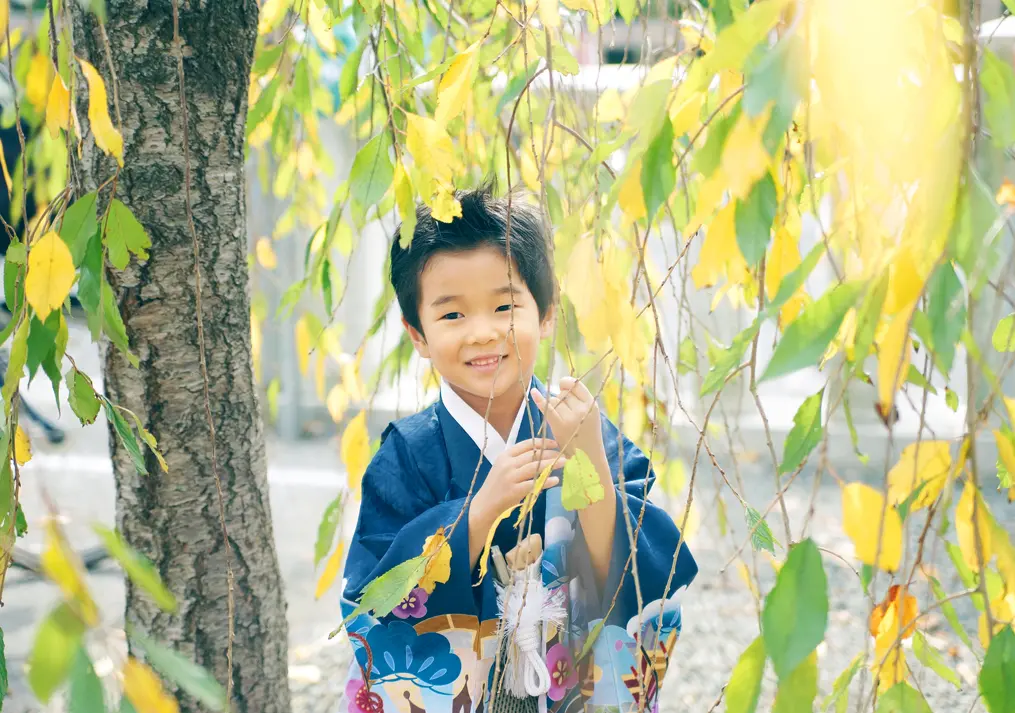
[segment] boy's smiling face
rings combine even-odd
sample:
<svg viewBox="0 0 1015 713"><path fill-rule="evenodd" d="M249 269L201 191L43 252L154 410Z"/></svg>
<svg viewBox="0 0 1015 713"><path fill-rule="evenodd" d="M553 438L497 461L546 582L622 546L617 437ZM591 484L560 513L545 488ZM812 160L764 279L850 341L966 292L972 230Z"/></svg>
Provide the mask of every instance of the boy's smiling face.
<svg viewBox="0 0 1015 713"><path fill-rule="evenodd" d="M507 258L493 246L454 253L438 253L429 260L420 278L417 305L422 334L406 324L418 354L431 360L436 370L474 410L483 413L492 394L496 405L508 406L509 400L515 410L527 392L541 339L549 335L553 325L552 310L541 321L536 301L513 264L510 284Z"/></svg>

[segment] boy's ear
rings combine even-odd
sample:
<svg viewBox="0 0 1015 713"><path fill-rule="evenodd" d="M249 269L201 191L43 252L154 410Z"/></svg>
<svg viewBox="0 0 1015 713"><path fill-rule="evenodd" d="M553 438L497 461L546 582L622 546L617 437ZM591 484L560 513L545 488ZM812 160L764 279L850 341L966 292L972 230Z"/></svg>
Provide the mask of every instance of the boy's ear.
<svg viewBox="0 0 1015 713"><path fill-rule="evenodd" d="M540 338L543 339L552 335L555 324L556 309L556 305L551 304L547 312L540 325Z"/></svg>
<svg viewBox="0 0 1015 713"><path fill-rule="evenodd" d="M422 333L410 325L403 315L401 322L408 333L416 351L422 358L429 358L429 348Z"/></svg>

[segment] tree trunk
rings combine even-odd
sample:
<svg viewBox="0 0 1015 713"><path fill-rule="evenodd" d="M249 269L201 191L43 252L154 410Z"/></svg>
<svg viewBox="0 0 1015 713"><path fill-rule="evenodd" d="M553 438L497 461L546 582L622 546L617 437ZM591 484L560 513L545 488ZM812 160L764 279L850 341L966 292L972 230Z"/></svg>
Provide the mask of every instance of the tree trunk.
<svg viewBox="0 0 1015 713"><path fill-rule="evenodd" d="M248 81L257 31L258 7L255 0L178 0L189 128L190 201L200 254L201 294L208 397L200 359L194 241L188 220L183 122L176 56L173 51L173 0L108 0L106 39L94 19L73 2L75 51L105 77L114 126L118 111L125 145L124 166L115 182L116 196L132 210L151 237L150 259L140 265L135 259L124 272L107 269L139 368L132 367L117 348L107 345L104 367L105 389L110 400L135 412L163 448L168 474L147 454L149 476L139 476L111 427L109 438L115 471L117 523L128 543L151 559L180 604L177 613L163 613L144 592L127 582L126 621L139 632L169 645L208 668L222 684L232 675L234 707L240 713L289 713L286 608L270 516L262 426L252 368L244 172L244 152ZM77 194L95 189L113 175L116 165L96 148L87 123L86 84L78 72L78 112L85 135L82 158L72 167ZM229 631L227 569L235 573L233 671L226 670ZM228 546L222 531L215 461L224 504ZM205 709L178 691L184 713ZM214 423L214 444L206 413L206 402ZM116 104L110 63L116 76Z"/></svg>

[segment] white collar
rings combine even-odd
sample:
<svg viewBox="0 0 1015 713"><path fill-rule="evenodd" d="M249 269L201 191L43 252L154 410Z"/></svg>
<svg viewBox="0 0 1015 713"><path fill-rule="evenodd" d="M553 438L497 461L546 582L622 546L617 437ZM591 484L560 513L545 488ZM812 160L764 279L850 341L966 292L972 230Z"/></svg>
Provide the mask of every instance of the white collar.
<svg viewBox="0 0 1015 713"><path fill-rule="evenodd" d="M492 463L508 448L514 445L517 439L525 412L527 398L522 401L507 440L504 440L496 429L492 427L485 421L484 416L473 409L451 387L446 380L441 379L440 394L443 404L450 414L483 453L485 458Z"/></svg>

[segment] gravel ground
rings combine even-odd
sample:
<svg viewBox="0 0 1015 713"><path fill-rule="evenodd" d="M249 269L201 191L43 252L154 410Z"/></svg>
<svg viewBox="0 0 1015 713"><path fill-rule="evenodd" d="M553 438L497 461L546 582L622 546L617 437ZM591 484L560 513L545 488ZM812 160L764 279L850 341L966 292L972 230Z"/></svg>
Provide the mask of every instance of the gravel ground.
<svg viewBox="0 0 1015 713"><path fill-rule="evenodd" d="M721 570L747 535L738 503L727 490L724 497L730 526L726 536L720 536L715 484L704 482L696 496L708 516L703 516L690 542L701 571L684 600L684 629L661 693L663 710L668 713L724 711L725 704L715 705L739 656L759 633L758 604L734 566ZM830 609L826 641L818 648L820 673L818 705L832 689L834 680L865 647L873 643L867 631L867 618L870 607L853 566L852 547L841 528L839 485L828 478L817 487L814 513L808 533L819 546L843 555L845 561L830 555L823 558L829 586ZM920 629L962 681L960 690L919 663L911 650L912 640L904 641L914 680L935 713L958 713L986 711L978 698L976 681L977 661L939 613L931 613L921 619ZM351 651L343 636L294 651L291 672L294 713L328 713L338 708ZM774 492L770 476L764 476L761 462L744 467L744 498L760 511L769 503ZM798 537L810 503L814 479L805 473L787 494L786 503L794 533ZM947 593L963 590L942 548L928 540L928 552ZM748 567L756 567L766 593L776 578L767 556L751 556L749 547L744 553ZM993 512L1010 531L1015 528L1015 507L998 498L988 498ZM955 603L960 620L975 641L977 613L966 600ZM775 673L768 667L758 711L771 711L776 684ZM849 711L856 711L861 684L869 697L871 677L862 671L853 681ZM922 581L913 590L922 609L934 599ZM777 539L785 539L777 507L767 518ZM879 478L874 473L840 472L846 480ZM872 585L880 600L889 583L883 574Z"/></svg>

